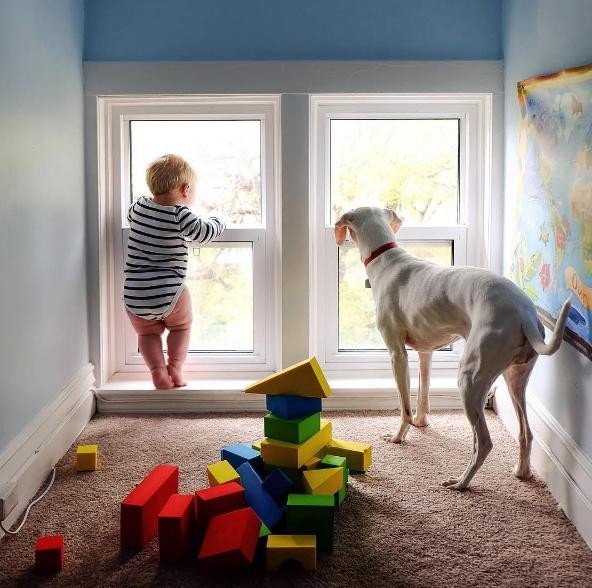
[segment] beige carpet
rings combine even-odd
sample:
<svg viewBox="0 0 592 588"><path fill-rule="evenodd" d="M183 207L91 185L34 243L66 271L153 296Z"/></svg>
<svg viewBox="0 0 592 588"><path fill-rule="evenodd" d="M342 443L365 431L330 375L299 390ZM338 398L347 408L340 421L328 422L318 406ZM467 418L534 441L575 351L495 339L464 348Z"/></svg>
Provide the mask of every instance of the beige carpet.
<svg viewBox="0 0 592 588"><path fill-rule="evenodd" d="M335 553L321 556L317 572L288 571L268 573L260 566L233 577L212 578L191 564L170 569L159 566L156 540L140 554L122 557L119 552L119 502L153 466L164 461L180 464L180 492L191 492L206 485L205 465L217 460L222 445L258 439L262 436L262 415L235 416L221 415L96 416L80 437L79 443L99 443L101 471L77 474L74 470L74 448L59 462L55 486L41 503L34 508L22 533L0 544L0 586L244 586L424 586L428 587L479 586L592 586L592 554L541 481L520 482L510 474L518 448L493 412L487 415L495 447L468 491L460 494L441 487L438 482L464 470L471 446L470 430L462 412L435 413L430 428L412 429L404 446L386 444L378 435L392 427L397 417L387 413L325 413L333 422L335 436L374 443L374 465L367 474L353 478L336 521ZM40 579L31 572L36 536L63 532L66 544L66 570L51 579Z"/></svg>

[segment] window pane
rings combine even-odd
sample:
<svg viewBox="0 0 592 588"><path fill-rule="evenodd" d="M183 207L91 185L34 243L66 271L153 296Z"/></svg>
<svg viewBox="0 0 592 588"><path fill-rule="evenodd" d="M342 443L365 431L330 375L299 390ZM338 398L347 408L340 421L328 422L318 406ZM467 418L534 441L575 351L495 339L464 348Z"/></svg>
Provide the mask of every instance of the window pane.
<svg viewBox="0 0 592 588"><path fill-rule="evenodd" d="M197 193L197 209L203 214L222 214L231 225L252 226L262 224L261 157L261 121L229 120L202 120L198 121L130 121L131 161L131 192L133 200L149 193L145 178L146 167L154 160L167 153L174 153L186 159L198 174Z"/></svg>
<svg viewBox="0 0 592 588"><path fill-rule="evenodd" d="M339 248L339 285L338 302L339 306L338 329L338 347L339 351L380 350L385 349L381 336L376 327L376 318L375 307L371 289L365 287L366 274L365 267L360 259L358 249L352 246ZM453 245L451 241L401 241L400 245L411 254L431 262L446 266L452 266Z"/></svg>
<svg viewBox="0 0 592 588"><path fill-rule="evenodd" d="M252 352L254 344L253 338L254 318L253 295L253 254L251 244L238 244L234 246L229 244L218 247L206 247L190 249L188 269L186 284L191 294L193 314L192 330L189 351L229 351Z"/></svg>
<svg viewBox="0 0 592 588"><path fill-rule="evenodd" d="M393 208L405 221L405 225L453 225L458 223L459 177L459 120L396 120L392 119L370 120L350 120L332 119L330 128L331 168L330 192L331 196L330 217L327 224L332 225L343 213L360 206L376 206Z"/></svg>

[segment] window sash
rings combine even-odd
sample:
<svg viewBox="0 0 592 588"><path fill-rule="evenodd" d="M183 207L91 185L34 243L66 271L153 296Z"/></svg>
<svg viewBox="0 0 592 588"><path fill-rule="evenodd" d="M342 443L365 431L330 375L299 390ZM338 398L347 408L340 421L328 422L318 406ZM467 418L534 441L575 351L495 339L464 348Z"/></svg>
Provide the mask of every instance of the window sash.
<svg viewBox="0 0 592 588"><path fill-rule="evenodd" d="M253 351L189 351L185 364L188 371L206 369L211 365L217 366L231 362L236 365L260 365L265 363L265 326L274 319L269 311L274 305L266 306L265 267L265 231L261 229L227 229L220 238L216 239L205 245L201 245L197 248L216 247L235 244L248 244L252 246L253 262ZM125 363L119 371L145 371L145 363L137 348L137 336L129 321L125 316L123 322L123 347L118 355L125 357ZM123 256L118 256L116 262L118 266L116 273L119 279L117 286L118 291L123 291ZM122 231L122 245L126 242L130 229L126 227ZM122 339L118 337L118 343L122 345ZM193 319L198 320L199 316Z"/></svg>
<svg viewBox="0 0 592 588"><path fill-rule="evenodd" d="M222 246L226 243L250 243L253 253L253 352L214 351L190 352L186 362L186 370L198 379L201 373L232 373L236 376L256 372L266 374L276 369L281 339L279 287L280 281L280 260L278 239L280 224L278 199L279 189L279 96L176 96L148 97L137 97L102 98L106 112L99 119L102 142L99 146L102 161L105 165L102 176L103 201L106 203L111 235L107 258L110 296L107 333L110 351L110 374L118 372L145 372L145 365L137 350L136 336L126 315L122 300L125 245L129 231L127 220L127 210L131 201L130 178L130 120L261 120L261 174L262 222L260 226L231 225L219 238L206 245L211 247Z"/></svg>
<svg viewBox="0 0 592 588"><path fill-rule="evenodd" d="M481 247L480 236L488 240L488 217L485 213L484 201L486 196L487 166L484 158L488 152L487 143L489 139L486 98L481 95L409 95L311 96L310 105L311 218L310 223L312 227L310 280L312 291L310 312L311 318L310 352L317 354L324 369L337 374L362 370L366 373L392 369L387 351L338 350L338 249L334 241L333 224L336 220L330 218L330 124L333 119L444 119L457 118L459 122L459 197L458 224L440 227L418 226L403 226L397 234L398 240L448 240L452 242L454 265L488 265ZM464 346L464 342L457 342L448 350L435 351L433 358L435 367L444 369L457 367ZM409 360L412 368L417 369L418 353L409 349Z"/></svg>

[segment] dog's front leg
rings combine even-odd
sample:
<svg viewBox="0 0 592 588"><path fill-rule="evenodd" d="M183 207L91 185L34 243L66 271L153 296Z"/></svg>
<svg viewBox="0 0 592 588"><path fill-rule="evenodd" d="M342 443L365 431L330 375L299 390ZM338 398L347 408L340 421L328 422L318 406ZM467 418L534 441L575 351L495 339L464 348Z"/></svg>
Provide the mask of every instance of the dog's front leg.
<svg viewBox="0 0 592 588"><path fill-rule="evenodd" d="M424 427L428 425L428 415L430 411L429 398L429 393L431 369L432 352L419 352L419 385L417 397L417 405L412 424L417 427Z"/></svg>
<svg viewBox="0 0 592 588"><path fill-rule="evenodd" d="M410 383L407 352L403 343L390 351L391 361L397 387L399 392L401 416L401 421L399 429L396 434L386 434L382 438L390 442L399 443L403 442L409 429L411 422Z"/></svg>

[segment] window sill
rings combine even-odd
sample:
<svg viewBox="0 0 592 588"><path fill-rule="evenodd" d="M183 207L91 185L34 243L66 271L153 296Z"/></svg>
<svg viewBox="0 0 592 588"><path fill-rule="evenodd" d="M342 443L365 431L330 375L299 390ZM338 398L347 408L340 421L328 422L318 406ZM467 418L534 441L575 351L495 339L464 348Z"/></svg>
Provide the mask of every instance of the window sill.
<svg viewBox="0 0 592 588"><path fill-rule="evenodd" d="M146 374L118 374L96 392L98 412L114 413L149 412L162 413L209 412L265 412L265 399L263 395L244 394L243 389L257 380L251 379L212 379L188 380L188 386L171 390L155 390ZM393 410L398 408L399 401L392 376L388 378L328 378L333 395L323 401L323 410ZM430 401L432 408L461 408L456 377L435 377L431 378ZM412 405L414 405L418 381L412 377Z"/></svg>

